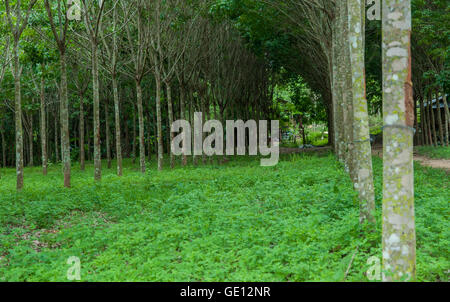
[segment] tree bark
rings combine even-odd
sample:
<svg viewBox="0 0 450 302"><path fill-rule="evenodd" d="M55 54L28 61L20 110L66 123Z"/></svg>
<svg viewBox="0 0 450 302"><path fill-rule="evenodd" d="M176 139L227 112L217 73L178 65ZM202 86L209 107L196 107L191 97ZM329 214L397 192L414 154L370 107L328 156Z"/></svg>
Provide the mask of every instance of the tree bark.
<svg viewBox="0 0 450 302"><path fill-rule="evenodd" d="M137 103L138 112L139 134L139 142L140 168L142 173L145 173L146 169L146 165L145 161L146 157L145 148L145 132L143 107L142 98L142 89L140 81L136 81Z"/></svg>
<svg viewBox="0 0 450 302"><path fill-rule="evenodd" d="M68 97L67 82L66 59L65 54L61 52L60 59L61 70L60 99L60 104L61 136L62 158L64 178L64 187L69 188L71 185L71 167L70 148L69 125L69 118Z"/></svg>
<svg viewBox="0 0 450 302"><path fill-rule="evenodd" d="M365 66L363 43L365 28L365 3L361 0L348 0L349 22L349 42L354 42L349 44L351 63L353 106L353 134L355 157L355 177L354 188L359 192L360 206L360 223L367 221L375 225L375 200L371 151L368 109L366 97Z"/></svg>
<svg viewBox="0 0 450 302"><path fill-rule="evenodd" d="M429 109L431 113L431 126L433 138L433 145L438 146L437 136L436 127L435 115L434 113L432 99L432 91L430 88L428 96L429 104Z"/></svg>
<svg viewBox="0 0 450 302"><path fill-rule="evenodd" d="M18 191L22 191L24 184L23 174L24 172L23 143L22 111L21 96L21 69L19 59L18 46L19 42L17 38L14 42L13 53L13 71L15 91L15 126L16 134L15 132L16 150L16 172L17 178L16 187Z"/></svg>
<svg viewBox="0 0 450 302"><path fill-rule="evenodd" d="M383 47L382 51L383 63L383 117L384 121L383 142L383 214L382 250L383 254L383 281L415 280L416 272L416 246L414 204L413 134L414 119L412 83L411 76L411 6L410 1L396 0L383 0L382 24L383 38Z"/></svg>
<svg viewBox="0 0 450 302"><path fill-rule="evenodd" d="M174 134L170 129L173 122L173 113L172 94L171 89L170 82L166 82L167 94L168 110L169 128L168 130L170 134L169 137L170 137L170 141L168 147L170 159L170 166L173 170L174 166L174 156L170 149L170 145L171 146L170 142L172 142L174 138Z"/></svg>
<svg viewBox="0 0 450 302"><path fill-rule="evenodd" d="M104 109L105 111L105 129L106 143L107 161L107 165L108 169L111 169L112 164L111 159L110 137L109 118L108 110L109 108L109 102L106 98L105 103Z"/></svg>
<svg viewBox="0 0 450 302"><path fill-rule="evenodd" d="M33 112L31 111L29 111L29 137L28 135L29 141L29 161L28 163L30 167L33 167L34 165L34 159L33 154L34 156L33 143Z"/></svg>
<svg viewBox="0 0 450 302"><path fill-rule="evenodd" d="M112 76L113 90L114 103L115 121L115 132L116 139L115 141L116 145L116 149L117 171L117 175L121 177L123 173L122 160L121 136L120 120L120 116L119 95L118 90L117 79L115 75Z"/></svg>
<svg viewBox="0 0 450 302"><path fill-rule="evenodd" d="M79 100L80 98L80 104L79 123L79 127L80 147L80 167L81 171L85 171L85 131L84 110L84 103L83 96L80 92Z"/></svg>
<svg viewBox="0 0 450 302"><path fill-rule="evenodd" d="M161 104L161 80L159 76L155 76L156 86L156 102L157 124L157 135L158 157L158 170L162 171L163 165L163 144L162 129L162 125Z"/></svg>
<svg viewBox="0 0 450 302"><path fill-rule="evenodd" d="M95 181L101 181L102 172L101 159L101 147L100 124L100 107L99 84L98 57L98 49L96 41L91 41L92 65L93 87L93 98L94 102L93 106L94 126L94 177Z"/></svg>
<svg viewBox="0 0 450 302"><path fill-rule="evenodd" d="M439 98L439 92L436 92L436 94L437 118L439 130L439 134L441 145L442 146L444 146L444 130L442 120L441 110Z"/></svg>
<svg viewBox="0 0 450 302"><path fill-rule="evenodd" d="M43 176L47 175L48 166L47 143L47 137L46 116L45 93L45 86L44 77L42 74L41 78L40 103L40 132L41 144L42 162Z"/></svg>

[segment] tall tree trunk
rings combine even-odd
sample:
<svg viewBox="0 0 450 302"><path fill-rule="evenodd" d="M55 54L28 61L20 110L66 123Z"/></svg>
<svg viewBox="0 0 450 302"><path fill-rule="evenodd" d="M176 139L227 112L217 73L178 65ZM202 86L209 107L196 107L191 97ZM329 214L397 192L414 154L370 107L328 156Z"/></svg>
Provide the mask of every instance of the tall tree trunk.
<svg viewBox="0 0 450 302"><path fill-rule="evenodd" d="M138 112L139 134L139 142L140 168L142 173L145 173L146 167L145 161L146 157L145 148L145 132L143 107L142 98L142 89L140 81L136 81L137 103Z"/></svg>
<svg viewBox="0 0 450 302"><path fill-rule="evenodd" d="M117 170L117 174L118 176L122 176L123 172L122 171L122 158L121 137L120 118L119 95L118 90L117 79L115 75L112 76L113 90L114 103L115 119L115 136L116 150Z"/></svg>
<svg viewBox="0 0 450 302"><path fill-rule="evenodd" d="M102 176L101 155L101 147L100 124L100 106L99 83L98 58L98 48L96 42L92 40L91 44L92 62L93 90L93 98L94 102L93 106L94 128L94 170L95 168L94 177L95 181L100 181Z"/></svg>
<svg viewBox="0 0 450 302"><path fill-rule="evenodd" d="M383 230L382 234L383 266L383 281L397 281L403 278L414 281L416 272L416 251L414 201L413 135L414 116L411 71L411 6L410 1L398 0L383 0L382 24L383 38L383 47L382 51L383 63L383 117L384 121L383 154Z"/></svg>
<svg viewBox="0 0 450 302"><path fill-rule="evenodd" d="M360 222L362 223L366 221L375 224L375 219L374 215L375 209L375 200L370 138L368 110L366 97L365 66L363 43L365 28L365 3L361 0L348 0L349 22L349 41L354 42L349 44L351 63L353 106L353 114L354 118L353 129L353 134L355 153L355 176L356 180L354 185L359 194L360 204Z"/></svg>
<svg viewBox="0 0 450 302"><path fill-rule="evenodd" d="M60 104L61 136L62 156L64 179L64 187L69 188L71 185L71 167L70 148L69 125L69 114L68 101L67 80L66 61L65 54L61 52L60 57L61 73L60 96Z"/></svg>
<svg viewBox="0 0 450 302"><path fill-rule="evenodd" d="M41 144L42 162L43 176L47 175L48 164L47 145L47 135L46 130L47 132L46 121L46 116L45 93L45 86L44 77L42 74L41 78L41 82L40 101L40 130Z"/></svg>
<svg viewBox="0 0 450 302"><path fill-rule="evenodd" d="M22 191L24 184L24 174L23 141L22 112L21 95L21 69L19 59L18 45L19 41L17 39L14 43L13 54L14 56L13 60L15 95L15 125L16 157L16 170L17 180L16 187L18 191Z"/></svg>
<svg viewBox="0 0 450 302"><path fill-rule="evenodd" d="M444 146L444 132L442 120L441 109L439 98L439 93L437 90L436 95L436 104L437 108L436 113L437 111L437 117L439 130L441 146Z"/></svg>
<svg viewBox="0 0 450 302"><path fill-rule="evenodd" d="M85 171L85 131L84 110L84 103L83 96L80 92L79 100L80 98L80 105L79 122L79 126L80 146L80 167L81 171Z"/></svg>
<svg viewBox="0 0 450 302"><path fill-rule="evenodd" d="M28 135L29 141L29 166L32 167L34 166L34 161L33 152L34 154L33 145L33 114L31 110L29 113L29 137Z"/></svg>
<svg viewBox="0 0 450 302"><path fill-rule="evenodd" d="M431 113L431 126L433 138L433 145L438 146L437 136L436 127L436 123L435 116L433 108L432 97L432 89L430 89L429 92L428 96L429 104L429 109Z"/></svg>
<svg viewBox="0 0 450 302"><path fill-rule="evenodd" d="M335 147L337 159L342 163L344 162L345 151L344 150L343 115L344 110L343 107L343 74L341 71L343 62L342 61L342 47L341 43L342 37L342 18L338 17L342 14L342 5L337 4L335 17L333 21L335 25L332 27L333 33L332 49L333 65L333 86L334 117L335 119L334 124L335 132Z"/></svg>
<svg viewBox="0 0 450 302"><path fill-rule="evenodd" d="M161 104L161 80L159 76L155 76L156 84L156 102L157 124L157 135L158 157L158 170L162 170L163 166L163 144L162 129L162 125Z"/></svg>
<svg viewBox="0 0 450 302"><path fill-rule="evenodd" d="M353 122L353 102L352 79L350 55L350 50L349 48L350 42L348 34L349 30L348 25L349 21L348 16L348 5L346 0L342 0L342 13L341 18L343 18L343 37L342 41L343 43L342 47L343 63L341 67L344 79L343 82L344 122L344 128L345 152L346 156L345 161L345 166L353 182L355 182L354 155Z"/></svg>
<svg viewBox="0 0 450 302"><path fill-rule="evenodd" d="M104 106L105 114L105 127L106 143L107 161L107 165L108 169L111 169L112 162L111 161L111 157L110 138L109 117L108 110L109 112L109 102L107 98L105 101L105 108Z"/></svg>
<svg viewBox="0 0 450 302"><path fill-rule="evenodd" d="M432 123L431 116L430 103L428 98L427 96L426 109L427 120L428 138L429 144L430 146L434 144L432 132Z"/></svg>
<svg viewBox="0 0 450 302"><path fill-rule="evenodd" d="M170 166L173 170L174 166L174 156L171 150L170 146L171 146L170 142L172 142L174 138L174 134L175 133L171 132L171 126L173 123L173 110L172 97L172 93L171 89L170 82L166 82L167 93L168 111L169 128L168 130L170 134L169 137L170 137L170 141L168 147L170 159Z"/></svg>
<svg viewBox="0 0 450 302"><path fill-rule="evenodd" d="M58 162L60 161L59 144L58 135L58 131L59 127L58 126L57 109L55 107L54 118L54 135L55 153L55 161Z"/></svg>
<svg viewBox="0 0 450 302"><path fill-rule="evenodd" d="M185 120L186 111L185 104L185 91L184 87L180 87L180 118L181 120ZM182 165L185 166L187 165L187 157L185 153L182 156ZM186 138L186 136L184 136L183 142L185 142Z"/></svg>

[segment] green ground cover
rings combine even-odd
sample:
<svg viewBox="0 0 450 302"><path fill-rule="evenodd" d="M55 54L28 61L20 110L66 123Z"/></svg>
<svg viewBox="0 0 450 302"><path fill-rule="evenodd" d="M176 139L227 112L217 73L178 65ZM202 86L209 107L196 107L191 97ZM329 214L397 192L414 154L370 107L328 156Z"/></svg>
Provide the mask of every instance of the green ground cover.
<svg viewBox="0 0 450 302"><path fill-rule="evenodd" d="M81 261L81 281L342 281L356 247L359 246L346 281L368 281L364 273L368 269L367 260L370 256L381 256L381 159L374 157L374 164L377 195L377 231L363 237L358 222L358 203L347 174L330 154L321 156L309 155L285 155L277 166L268 168L260 167L257 158L232 159L228 164L181 168L156 172L154 165L146 175L141 175L131 161L126 161L123 178L116 177L113 170L105 169L102 182L94 185L92 164L83 173L74 165L71 190L62 188L61 166L53 166L46 178L42 177L39 168L25 169L25 188L22 193L15 193L15 171L2 169L0 183L0 281L67 281L68 257L77 256ZM415 180L417 239L417 276L420 281L448 281L450 235L448 203L450 199L449 178L445 171L421 167L416 163Z"/></svg>
<svg viewBox="0 0 450 302"><path fill-rule="evenodd" d="M417 154L429 157L435 159L450 159L450 147L444 146L435 147L433 146L419 146L414 148Z"/></svg>

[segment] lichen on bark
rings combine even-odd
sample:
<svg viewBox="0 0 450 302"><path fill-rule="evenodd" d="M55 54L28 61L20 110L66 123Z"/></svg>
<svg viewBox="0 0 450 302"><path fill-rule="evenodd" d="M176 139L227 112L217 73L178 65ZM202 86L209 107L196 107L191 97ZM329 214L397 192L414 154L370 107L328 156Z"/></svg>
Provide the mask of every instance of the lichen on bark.
<svg viewBox="0 0 450 302"><path fill-rule="evenodd" d="M383 0L382 25L383 34L382 45L383 67L383 109L384 121L383 142L384 146L383 155L384 166L383 175L383 230L382 239L383 261L383 281L415 280L416 266L414 203L413 138L413 121L410 117L412 108L411 104L412 100L410 37L411 31L411 5L409 0Z"/></svg>

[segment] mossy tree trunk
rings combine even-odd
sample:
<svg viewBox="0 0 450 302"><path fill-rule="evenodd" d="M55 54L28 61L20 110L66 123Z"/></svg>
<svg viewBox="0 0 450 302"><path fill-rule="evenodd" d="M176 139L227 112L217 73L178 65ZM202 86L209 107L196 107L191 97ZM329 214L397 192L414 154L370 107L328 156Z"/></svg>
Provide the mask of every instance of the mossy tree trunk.
<svg viewBox="0 0 450 302"><path fill-rule="evenodd" d="M383 0L382 28L383 34L383 47L382 51L383 65L383 117L384 121L383 152L383 215L382 247L383 255L383 281L414 280L416 272L416 249L414 203L413 136L414 114L411 75L411 4L409 0Z"/></svg>
<svg viewBox="0 0 450 302"><path fill-rule="evenodd" d="M354 188L359 192L360 206L360 222L368 221L374 224L375 220L374 214L375 210L375 201L370 138L368 108L366 97L365 67L364 52L365 13L365 3L361 0L348 0L349 32L349 44L351 64L353 105L353 113L354 119L353 128L355 171L355 179Z"/></svg>

